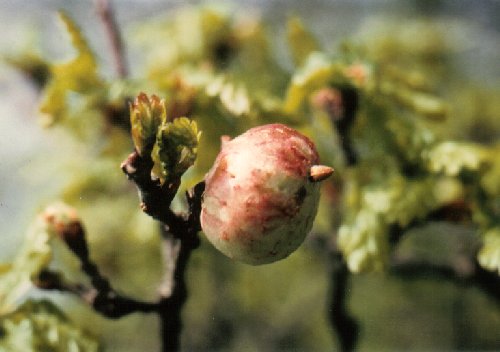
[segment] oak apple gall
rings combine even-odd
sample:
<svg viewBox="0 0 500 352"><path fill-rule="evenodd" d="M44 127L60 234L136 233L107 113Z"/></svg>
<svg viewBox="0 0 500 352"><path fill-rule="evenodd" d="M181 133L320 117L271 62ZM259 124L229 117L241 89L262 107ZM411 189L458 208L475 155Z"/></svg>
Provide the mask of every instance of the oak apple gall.
<svg viewBox="0 0 500 352"><path fill-rule="evenodd" d="M308 138L291 128L281 124L271 124L253 128L232 140L223 136L221 150L212 167L205 177L206 186L203 200L200 220L203 231L210 242L223 253L232 258L253 265L270 263L287 257L299 247L310 230L318 208L320 182L332 174L333 169L326 166L318 165L319 159L315 146Z"/></svg>

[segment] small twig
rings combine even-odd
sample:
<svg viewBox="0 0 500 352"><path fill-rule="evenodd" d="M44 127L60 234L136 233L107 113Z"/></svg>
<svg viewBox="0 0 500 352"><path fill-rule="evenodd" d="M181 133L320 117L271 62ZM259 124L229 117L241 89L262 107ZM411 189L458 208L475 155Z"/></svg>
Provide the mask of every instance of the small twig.
<svg viewBox="0 0 500 352"><path fill-rule="evenodd" d="M202 181L186 194L189 209L187 217L176 214L170 209L170 205L179 187L180 180L163 184L151 178L151 170L154 164L149 156L142 157L135 151L122 163L121 168L128 178L134 182L139 189L142 210L155 219L162 223L163 241L163 263L165 274L159 289L160 295L158 311L161 323L162 351L177 351L180 347L180 337L182 328L181 313L184 304L187 298L187 289L185 279L186 267L192 251L199 246L200 241L197 234L201 229L199 218L201 209L201 200L205 185Z"/></svg>
<svg viewBox="0 0 500 352"><path fill-rule="evenodd" d="M389 243L394 247L397 245L406 232L413 228L414 228L431 221L447 221L457 223L466 223L471 221L472 217L472 211L467 203L461 200L458 200L444 205L430 212L424 217L415 219L402 228L399 224L393 224L389 229Z"/></svg>
<svg viewBox="0 0 500 352"><path fill-rule="evenodd" d="M437 280L445 280L453 282L463 286L475 286L480 288L486 293L500 304L500 277L494 272L487 271L478 264L477 261L471 261L470 265L459 265L431 263L427 261L410 259L406 260L394 260L389 269L389 272L402 278L414 279L421 278L433 278Z"/></svg>
<svg viewBox="0 0 500 352"><path fill-rule="evenodd" d="M74 294L93 307L96 311L109 318L119 318L134 312L151 312L159 309L159 303L155 303L143 302L132 299L120 294L113 289L108 279L101 274L97 266L90 258L86 235L84 228L80 220L76 216L64 222L56 222L52 217L52 224L58 236L67 246L80 261L81 269L90 279L91 283L91 287L86 287L80 284L73 284L66 282L61 274L48 270L42 271L34 282L39 288L47 290L57 290Z"/></svg>
<svg viewBox="0 0 500 352"><path fill-rule="evenodd" d="M167 201L172 199L175 192L171 187L166 191L150 177L151 165L148 161L133 153L123 164L123 169L130 178L135 181L140 190L145 205L142 209L150 209L153 215L162 219L165 276L160 288L160 296L157 302L143 302L122 295L113 289L108 279L100 273L98 267L90 258L84 229L80 221L76 219L58 227L59 236L80 261L82 270L90 278L91 287L66 282L60 274L52 271L46 270L39 275L35 283L39 288L47 290L58 290L76 295L104 316L114 319L136 312L141 312L145 313L154 312L159 315L161 323L161 333L163 344L162 351L179 351L182 327L181 312L187 297L187 290L185 277L186 268L192 251L198 247L200 243L198 233L201 229L199 218L201 210L201 201L205 186L205 182L200 182L192 189L186 193L189 211L187 216L181 216L174 213L160 204L151 203L156 202L163 203L163 199L152 196L150 192L166 192ZM166 215L161 213L166 210Z"/></svg>
<svg viewBox="0 0 500 352"><path fill-rule="evenodd" d="M160 222L169 226L180 227L184 226L184 219L176 214L170 209L170 205L177 191L180 181L180 179L173 183L161 185L159 180L153 180L151 177L151 170L153 166L153 162L150 157L142 157L134 150L121 165L121 168L128 178L135 183L139 190L141 202L140 206L144 212Z"/></svg>
<svg viewBox="0 0 500 352"><path fill-rule="evenodd" d="M167 267L174 267L172 277L170 281L170 287L162 287L163 296L160 302L160 308L161 334L163 341L163 352L179 350L180 344L180 337L182 329L181 311L187 298L187 288L185 280L185 274L187 265L192 251L198 247L200 243L198 233L201 229L199 218L201 207L201 200L205 186L205 182L200 182L191 190L186 195L189 208L189 215L181 227L178 223L167 226L169 231L165 228L163 241L165 246L170 246L169 252L178 254L174 257L165 258ZM169 282L164 279L164 284Z"/></svg>
<svg viewBox="0 0 500 352"><path fill-rule="evenodd" d="M162 352L172 351L178 351L180 347L180 339L182 328L181 312L187 297L187 288L185 280L185 275L186 267L190 257L191 251L197 247L189 246L189 243L172 237L172 238L163 240L169 242L178 248L178 253L176 258L171 258L172 263L168 266L174 266L170 289L162 292L165 296L160 300L160 307L158 312L161 324Z"/></svg>
<svg viewBox="0 0 500 352"><path fill-rule="evenodd" d="M125 58L123 41L114 14L112 6L109 0L95 0L95 4L96 10L105 28L106 33L108 37L115 66L115 69L118 77L123 78L127 77L128 71Z"/></svg>
<svg viewBox="0 0 500 352"><path fill-rule="evenodd" d="M333 120L337 130L341 138L341 143L346 159L347 165L351 166L356 164L358 160L358 156L353 146L352 139L350 133L350 131L354 123L359 103L358 102L359 98L357 90L350 88L341 88L341 94L343 110L343 114L342 118Z"/></svg>
<svg viewBox="0 0 500 352"><path fill-rule="evenodd" d="M356 321L350 314L346 306L346 301L348 293L348 285L350 274L346 264L341 255L335 248L329 248L329 256L331 261L330 280L330 286L329 319L333 329L338 337L341 351L345 352L354 350L357 343L359 332L359 325ZM315 106L324 110L329 116L341 140L341 145L347 166L353 166L357 164L358 160L358 156L354 148L350 134L350 131L355 121L358 105L358 92L354 89L345 87L337 89L330 87L322 89L312 97L312 102Z"/></svg>
<svg viewBox="0 0 500 352"><path fill-rule="evenodd" d="M95 287L89 287L79 284L67 283L59 273L48 270L42 271L34 282L38 288L46 290L55 290L70 293L77 296L89 305L96 311L105 316L112 319L116 319L135 312L141 312L146 313L159 310L159 303L142 302L119 294L112 288L107 280L99 274L97 274L97 281L100 282L101 288ZM92 283L96 282L96 278L91 276Z"/></svg>
<svg viewBox="0 0 500 352"><path fill-rule="evenodd" d="M338 336L341 351L345 352L354 350L356 345L359 333L359 325L353 317L349 314L346 302L349 289L348 289L350 273L342 256L338 253L330 253L331 261L330 280L331 284L330 288L329 319L333 329Z"/></svg>
<svg viewBox="0 0 500 352"><path fill-rule="evenodd" d="M327 87L320 90L312 97L312 104L326 112L330 118L336 129L341 141L341 145L347 165L351 166L356 164L358 160L358 156L354 148L350 134L350 130L354 123L359 103L358 91L353 88L344 87L340 88Z"/></svg>

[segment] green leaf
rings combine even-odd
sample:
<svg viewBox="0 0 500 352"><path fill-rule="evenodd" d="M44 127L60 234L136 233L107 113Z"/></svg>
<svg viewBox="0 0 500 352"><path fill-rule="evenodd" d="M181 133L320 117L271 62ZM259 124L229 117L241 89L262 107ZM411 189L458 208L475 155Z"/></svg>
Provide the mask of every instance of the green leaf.
<svg viewBox="0 0 500 352"><path fill-rule="evenodd" d="M44 86L50 77L50 73L49 64L37 54L29 52L18 56L8 57L5 60L8 64L17 69L26 75L36 86L40 88Z"/></svg>
<svg viewBox="0 0 500 352"><path fill-rule="evenodd" d="M397 82L384 81L381 85L381 89L382 93L395 100L401 105L421 116L435 120L442 120L446 117L448 108L444 102L436 96L416 90L410 89Z"/></svg>
<svg viewBox="0 0 500 352"><path fill-rule="evenodd" d="M294 16L289 18L287 24L287 38L293 60L296 65L302 65L310 54L315 51L319 50L319 45L316 39L305 27L303 23L299 18Z"/></svg>
<svg viewBox="0 0 500 352"><path fill-rule="evenodd" d="M474 171L478 171L480 167L486 160L486 154L483 147L470 143L464 143L449 141L438 144L430 150L426 156L428 163L428 169L432 172L439 173L443 173L450 176L458 176L463 170Z"/></svg>
<svg viewBox="0 0 500 352"><path fill-rule="evenodd" d="M394 154L398 155L403 162L413 165L419 165L422 161L422 155L425 155L425 151L431 148L435 140L434 134L429 130L413 120L401 118L400 116L390 116L385 125L386 129L390 134L388 137L390 142L392 142L394 150Z"/></svg>
<svg viewBox="0 0 500 352"><path fill-rule="evenodd" d="M340 72L340 67L332 62L325 54L316 52L308 56L308 57L302 68L295 73L287 92L284 104L284 110L288 113L293 113L297 111L310 93L314 90L323 87L329 83L333 75Z"/></svg>
<svg viewBox="0 0 500 352"><path fill-rule="evenodd" d="M402 227L407 225L414 220L423 217L430 211L436 207L438 203L432 191L435 180L432 178L410 180L398 175L389 178L382 184L366 188L363 193L363 200L364 206L383 216L385 220L388 224L396 223Z"/></svg>
<svg viewBox="0 0 500 352"><path fill-rule="evenodd" d="M163 123L158 132L155 145L151 155L154 165L152 171L152 175L160 180L162 184L166 182L175 181L182 176L185 171L194 164L196 159L199 139L201 134L198 130L196 123L184 117L176 119L172 122Z"/></svg>
<svg viewBox="0 0 500 352"><path fill-rule="evenodd" d="M16 311L6 316L0 318L0 328L2 332L0 339L0 350L7 352L16 352L20 351L27 352L49 351L54 352L96 352L100 350L98 341L72 324L57 307L49 301L44 300L42 301L27 301Z"/></svg>
<svg viewBox="0 0 500 352"><path fill-rule="evenodd" d="M309 54L301 67L293 75L286 93L283 108L286 113L295 113L299 110L311 93L319 89L327 87L355 87L362 93L371 92L376 85L376 80L377 76L374 70L374 65L363 60L343 58L333 58L322 52L314 51Z"/></svg>
<svg viewBox="0 0 500 352"><path fill-rule="evenodd" d="M489 230L484 234L483 239L483 245L481 249L478 254L478 261L480 265L486 269L493 271L497 271L500 276L500 227L496 227Z"/></svg>
<svg viewBox="0 0 500 352"><path fill-rule="evenodd" d="M46 125L51 125L63 118L67 111L68 105L67 100L69 92L74 92L82 94L93 92L98 88L102 86L102 82L98 75L96 60L80 30L72 19L63 12L59 12L59 17L65 26L71 40L73 46L77 53L76 57L68 62L59 64L55 64L50 67L51 74L51 78L44 90L40 110L45 116L43 123Z"/></svg>
<svg viewBox="0 0 500 352"><path fill-rule="evenodd" d="M356 180L351 180L346 188L345 202L347 207L347 211L338 233L338 245L345 257L350 271L357 272L377 271L385 268L389 255L389 229L394 224L403 229L416 220L424 218L431 211L446 203L457 199L462 196L462 189L456 180L449 178L428 177L409 179L392 170L360 187L355 184ZM351 174L351 178L356 178L360 175Z"/></svg>
<svg viewBox="0 0 500 352"><path fill-rule="evenodd" d="M51 239L55 236L57 230L66 223L74 220L76 215L75 210L62 203L56 203L46 208L46 210L38 216L28 231L23 244L12 264L0 272L0 315L13 311L28 292L33 287L32 278L36 278L40 272L48 266L52 258L52 252L50 244Z"/></svg>
<svg viewBox="0 0 500 352"><path fill-rule="evenodd" d="M46 222L40 215L33 225L29 229L23 245L14 261L11 265L10 269L0 274L0 315L10 312L15 309L22 299L32 287L31 278L35 276L48 265L52 257L51 249L49 243L51 235L47 230Z"/></svg>
<svg viewBox="0 0 500 352"><path fill-rule="evenodd" d="M500 203L500 158L498 157L500 154L500 143L487 151L489 168L485 172L481 180L481 185L487 193L492 199L496 199Z"/></svg>
<svg viewBox="0 0 500 352"><path fill-rule="evenodd" d="M210 97L217 97L225 110L226 110L231 114L235 116L248 115L251 110L251 102L247 90L244 85L231 82L224 75L219 75L211 82L206 86L205 93Z"/></svg>
<svg viewBox="0 0 500 352"><path fill-rule="evenodd" d="M381 216L371 209L363 209L357 213L353 220L345 223L338 229L338 245L346 260L349 270L353 272L379 271L384 269L388 260L389 246L387 235L388 227Z"/></svg>
<svg viewBox="0 0 500 352"><path fill-rule="evenodd" d="M140 93L135 100L130 106L131 134L136 149L139 154L143 156L151 152L155 143L158 130L161 124L167 120L165 102L162 98L161 101L156 95L152 95L149 99L145 93Z"/></svg>

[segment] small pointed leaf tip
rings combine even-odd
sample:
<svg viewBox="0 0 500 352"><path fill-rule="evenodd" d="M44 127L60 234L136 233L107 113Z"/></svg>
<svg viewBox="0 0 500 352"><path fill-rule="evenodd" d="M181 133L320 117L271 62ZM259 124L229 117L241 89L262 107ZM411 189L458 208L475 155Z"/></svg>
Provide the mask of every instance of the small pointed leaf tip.
<svg viewBox="0 0 500 352"><path fill-rule="evenodd" d="M315 165L311 167L310 172L310 180L313 182L318 182L322 181L326 179L332 175L334 171L334 169L330 167L322 165Z"/></svg>

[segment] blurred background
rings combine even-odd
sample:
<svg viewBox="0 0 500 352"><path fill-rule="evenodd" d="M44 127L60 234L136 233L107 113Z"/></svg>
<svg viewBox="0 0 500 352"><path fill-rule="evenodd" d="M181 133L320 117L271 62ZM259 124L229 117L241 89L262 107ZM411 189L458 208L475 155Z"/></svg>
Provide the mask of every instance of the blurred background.
<svg viewBox="0 0 500 352"><path fill-rule="evenodd" d="M333 50L348 39L376 46L389 37L421 44L437 39L452 52L445 63L457 86L442 89L439 93L460 111L453 120L440 127L448 136L489 144L498 143L500 132L500 1L431 0L277 1L224 1L209 5L235 12L261 16L271 37L273 52L284 69L293 67L284 43L286 16L298 14L326 48ZM328 257L317 248L318 244L312 239L287 260L265 267L251 267L231 262L217 253L206 242L194 255L188 274L191 291L185 311L184 350L243 351L327 351L337 349L337 341L328 324ZM380 273L354 275L349 285L347 306L361 326L358 349L362 351L384 350L500 350L500 303L476 287L455 281L450 282L435 275L408 277ZM41 207L67 191L67 179L74 171L75 156L82 149L60 130L46 132L37 121L39 97L37 90L25 77L4 62L0 63L0 262L10 262L21 244L26 229ZM0 56L13 56L33 49L54 61L69 58L70 47L56 20L55 11L63 9L76 19L97 56L103 76L111 77L113 73L107 40L95 13L92 0L0 0ZM92 219L96 211L107 215L107 225L89 225L90 238L102 246L97 258L115 278L116 286L138 296L151 294L153 284L160 274L151 269L146 276L139 269L154 265L141 259L141 247L150 250L153 225L129 209L136 206L135 194L127 195L128 205L114 204L114 199L98 200L84 193L72 196L80 201L84 218ZM156 317L135 314L115 322L99 317L73 298L57 294L55 298L69 315L102 340L109 351L148 351L158 349ZM142 75L141 68L133 65L144 57L140 49L141 27L147 21L170 16L180 8L209 3L196 1L114 0L114 6L118 23L123 30L132 77ZM449 224L437 223L412 230L398 250L403 257L409 248L438 262L449 257L458 257L477 245L473 228ZM143 237L128 239L135 247L117 245L119 222L112 212L134 216L136 229L145 229ZM107 241L98 238L103 233L113 233ZM153 249L153 261L159 255ZM451 232L455 242L449 242Z"/></svg>

